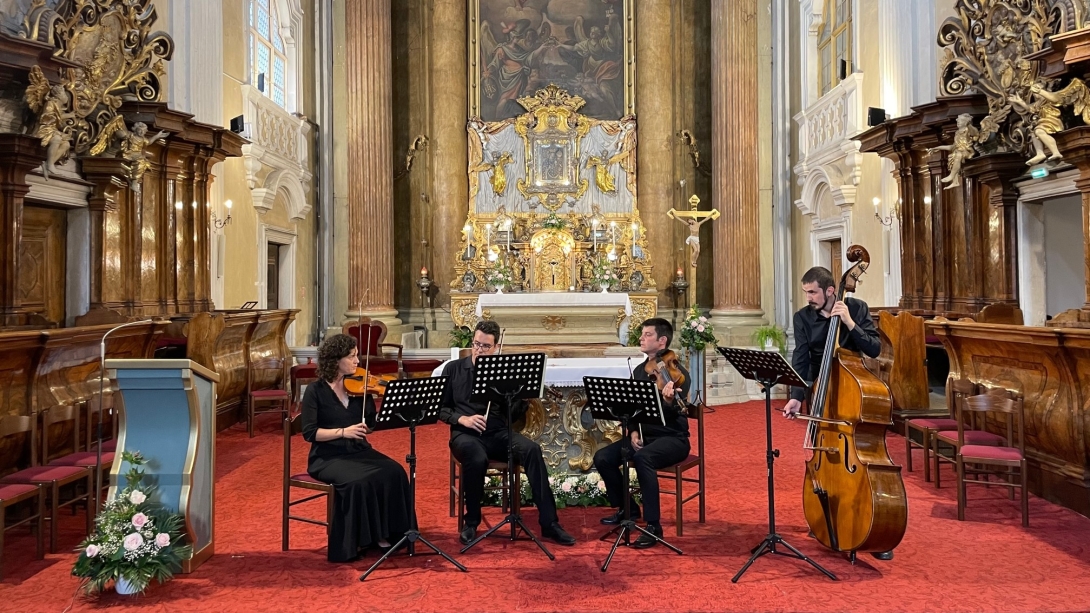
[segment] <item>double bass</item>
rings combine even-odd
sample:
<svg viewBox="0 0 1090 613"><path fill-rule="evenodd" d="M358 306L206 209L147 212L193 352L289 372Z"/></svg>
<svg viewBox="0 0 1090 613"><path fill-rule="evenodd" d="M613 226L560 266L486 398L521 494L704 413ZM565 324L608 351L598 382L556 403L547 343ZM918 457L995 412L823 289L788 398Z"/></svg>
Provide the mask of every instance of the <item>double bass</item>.
<svg viewBox="0 0 1090 613"><path fill-rule="evenodd" d="M892 403L888 387L864 366L861 355L839 347L840 316L831 318L819 374L814 382L809 416L799 416L809 420L804 447L813 453L807 462L803 490L804 513L810 529L817 540L834 551L849 552L853 560L856 552L887 552L897 546L905 533L908 512L906 495L899 466L892 462L885 444L886 429L892 422ZM846 251L846 260L854 264L842 275L837 294L837 301L843 300L845 292L854 292L858 279L869 267L870 256L864 247L853 245Z"/></svg>

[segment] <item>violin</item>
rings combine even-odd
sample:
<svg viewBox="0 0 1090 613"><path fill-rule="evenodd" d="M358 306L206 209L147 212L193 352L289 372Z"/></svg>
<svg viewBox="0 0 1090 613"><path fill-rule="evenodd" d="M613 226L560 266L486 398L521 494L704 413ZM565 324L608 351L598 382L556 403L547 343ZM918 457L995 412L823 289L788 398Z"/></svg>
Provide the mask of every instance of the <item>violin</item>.
<svg viewBox="0 0 1090 613"><path fill-rule="evenodd" d="M367 342L365 346L362 341L362 306L363 300L361 300L358 309L360 314L357 325L357 344L367 352L364 367L357 367L353 375L346 375L343 381L346 391L349 395L360 396L371 394L377 396L384 395L386 385L389 381L398 379L398 375L394 374L373 375L369 374L370 346L371 337L374 327L369 325ZM366 297L370 289L365 292Z"/></svg>
<svg viewBox="0 0 1090 613"><path fill-rule="evenodd" d="M655 360L648 359L644 368L646 374L655 381L660 393L668 383L673 382L675 391L675 399L681 408L689 406L682 394L682 386L686 381L685 375L680 368L680 359L675 352L667 349L661 352Z"/></svg>

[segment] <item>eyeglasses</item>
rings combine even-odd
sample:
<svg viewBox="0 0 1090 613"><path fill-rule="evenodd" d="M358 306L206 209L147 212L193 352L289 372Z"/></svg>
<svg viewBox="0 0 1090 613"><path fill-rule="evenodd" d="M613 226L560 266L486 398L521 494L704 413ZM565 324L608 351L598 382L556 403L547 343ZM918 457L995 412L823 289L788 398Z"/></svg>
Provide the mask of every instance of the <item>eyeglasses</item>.
<svg viewBox="0 0 1090 613"><path fill-rule="evenodd" d="M492 344L487 344L474 341L472 344L473 348L483 351L487 351L492 349L496 345Z"/></svg>

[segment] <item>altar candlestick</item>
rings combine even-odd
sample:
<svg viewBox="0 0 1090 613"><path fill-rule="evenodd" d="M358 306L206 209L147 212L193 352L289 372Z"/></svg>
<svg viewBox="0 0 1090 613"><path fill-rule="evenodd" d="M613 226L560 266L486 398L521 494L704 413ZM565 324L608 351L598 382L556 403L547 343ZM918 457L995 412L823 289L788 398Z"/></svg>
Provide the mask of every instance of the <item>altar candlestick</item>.
<svg viewBox="0 0 1090 613"><path fill-rule="evenodd" d="M464 229L467 243L466 254L466 258L470 259L472 240L473 242L473 230L471 224L465 224Z"/></svg>
<svg viewBox="0 0 1090 613"><path fill-rule="evenodd" d="M632 248L633 252L635 251L637 240L639 229L638 223L632 223Z"/></svg>
<svg viewBox="0 0 1090 613"><path fill-rule="evenodd" d="M490 239L491 231L492 227L491 224L486 224L486 249L490 249Z"/></svg>
<svg viewBox="0 0 1090 613"><path fill-rule="evenodd" d="M611 229L611 242L614 246L616 243L616 222L614 221L610 223Z"/></svg>
<svg viewBox="0 0 1090 613"><path fill-rule="evenodd" d="M596 229L598 224L598 219L594 218L590 221L592 221L592 231L593 251L597 252L596 251L597 241Z"/></svg>

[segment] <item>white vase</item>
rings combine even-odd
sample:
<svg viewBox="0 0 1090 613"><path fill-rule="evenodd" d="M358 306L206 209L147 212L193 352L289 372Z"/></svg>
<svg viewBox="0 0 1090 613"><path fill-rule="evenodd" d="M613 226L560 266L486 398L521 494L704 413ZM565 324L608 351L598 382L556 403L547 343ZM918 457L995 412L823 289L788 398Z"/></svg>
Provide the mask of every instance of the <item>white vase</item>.
<svg viewBox="0 0 1090 613"><path fill-rule="evenodd" d="M124 577L118 578L115 583L115 591L121 595L130 595L138 593L139 591L134 584Z"/></svg>
<svg viewBox="0 0 1090 613"><path fill-rule="evenodd" d="M609 285L607 284L602 284L601 286L600 284L601 292L604 293L608 293Z"/></svg>
<svg viewBox="0 0 1090 613"><path fill-rule="evenodd" d="M496 290L496 294L503 294L502 287L497 287Z"/></svg>

